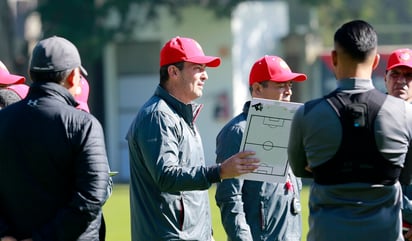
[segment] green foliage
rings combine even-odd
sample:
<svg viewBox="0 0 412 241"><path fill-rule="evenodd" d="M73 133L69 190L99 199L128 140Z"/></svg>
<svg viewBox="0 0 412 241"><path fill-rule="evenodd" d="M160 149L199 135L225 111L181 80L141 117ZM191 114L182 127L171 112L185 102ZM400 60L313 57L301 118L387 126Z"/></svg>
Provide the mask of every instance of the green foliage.
<svg viewBox="0 0 412 241"><path fill-rule="evenodd" d="M55 35L61 36L66 38L73 42L78 48L85 66L92 65L102 57L103 49L106 44L120 37L125 40L140 27L142 27L150 21L156 21L158 14L157 10L159 6L165 6L173 16L179 21L181 7L192 5L199 5L216 10L216 15L221 17L230 16L231 10L241 1L237 0L158 0L154 1L150 0L103 0L99 1L93 0L61 0L57 1L49 0L41 0L36 10L40 13L43 30L43 38L49 37ZM138 7L140 16L138 18L129 16L129 13L132 6ZM114 13L118 19L117 23L108 23L107 21Z"/></svg>
<svg viewBox="0 0 412 241"><path fill-rule="evenodd" d="M178 21L180 17L180 11L184 6L195 5L211 9L215 12L217 17L230 17L233 9L244 0L128 0L61 0L57 1L49 0L41 0L37 9L40 13L45 37L53 35L61 35L70 39L78 46L80 51L90 59L100 58L103 45L121 35L126 39L132 31L140 26L144 26L149 21L156 21L158 14L157 10L159 6L165 6ZM397 24L401 22L412 23L412 1L406 0L365 0L361 1L355 0L295 0L302 4L315 8L319 19L322 24L320 31L326 42L330 42L330 37L334 30L344 22L351 19L363 19L375 24ZM106 26L106 19L114 9L119 15L119 24L115 26ZM144 16L137 18L131 18L128 14L132 4L145 11L138 12Z"/></svg>
<svg viewBox="0 0 412 241"><path fill-rule="evenodd" d="M345 22L354 19L362 19L367 21L373 25L379 34L380 44L409 44L412 34L407 31L400 29L395 26L409 25L412 21L412 1L406 0L399 0L395 1L391 0L365 0L361 1L355 0L298 0L301 2L316 7L318 20L321 25L319 31L322 36L323 42L327 45L331 45L334 31Z"/></svg>
<svg viewBox="0 0 412 241"><path fill-rule="evenodd" d="M139 29L146 26L148 22L156 22L159 16L158 7L161 6L167 9L177 20L181 20L181 10L186 6L195 5L214 10L216 17L230 17L234 8L245 0L60 0L56 1L50 0L39 0L39 5L37 10L40 14L43 27L43 37L48 37L54 35L59 35L70 39L78 48L82 57L83 63L93 77L93 68L102 58L104 46L108 43L120 38L126 40L133 34L139 34ZM352 19L363 19L375 26L379 35L379 44L408 44L412 38L412 31L409 31L409 26L412 21L412 0L365 0L361 1L355 0L290 0L289 3L296 3L304 8L310 7L315 22L320 26L314 26L313 33L318 34L326 46L331 46L334 32L342 23ZM138 17L130 15L131 8L139 11ZM115 23L108 21L114 14L117 18Z"/></svg>
<svg viewBox="0 0 412 241"><path fill-rule="evenodd" d="M100 53L88 50L99 48L107 39L104 32L98 24L96 24L99 10L94 7L94 0L81 0L59 1L49 1L42 1L38 7L37 11L40 12L43 30L43 38L49 37L55 35L62 36L69 39L71 41L78 47L81 53L87 53L88 57L95 59Z"/></svg>

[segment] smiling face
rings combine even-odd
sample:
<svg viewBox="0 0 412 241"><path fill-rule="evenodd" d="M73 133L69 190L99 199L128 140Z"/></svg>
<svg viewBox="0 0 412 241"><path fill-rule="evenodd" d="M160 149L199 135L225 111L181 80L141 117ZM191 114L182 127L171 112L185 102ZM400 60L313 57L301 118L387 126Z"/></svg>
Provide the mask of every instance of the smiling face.
<svg viewBox="0 0 412 241"><path fill-rule="evenodd" d="M171 95L178 99L183 103L187 104L200 97L203 95L203 90L205 82L208 78L206 71L206 64L198 64L187 62L185 62L182 70L180 70L175 66L171 65L168 69L169 76L169 80L167 84L167 89Z"/></svg>
<svg viewBox="0 0 412 241"><path fill-rule="evenodd" d="M385 85L389 95L390 95L406 100L404 101L412 102L412 68L411 68L404 66L397 66L399 67L395 67L390 70L388 70L385 76Z"/></svg>

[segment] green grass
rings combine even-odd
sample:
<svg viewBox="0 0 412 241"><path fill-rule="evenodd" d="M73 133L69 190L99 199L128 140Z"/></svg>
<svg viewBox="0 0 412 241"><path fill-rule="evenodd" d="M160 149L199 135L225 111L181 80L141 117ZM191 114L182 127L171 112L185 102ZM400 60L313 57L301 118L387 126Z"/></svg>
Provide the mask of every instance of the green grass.
<svg viewBox="0 0 412 241"><path fill-rule="evenodd" d="M114 184L113 194L103 208L107 227L107 241L131 241L130 228L129 192L127 184ZM212 220L214 232L214 237L216 241L226 241L226 235L220 221L220 213L214 198L215 192L215 185L213 185L209 191L210 200L212 212ZM306 234L308 230L308 194L309 190L308 186L304 186L301 196L303 217L302 216L303 228L303 236L302 241L306 240Z"/></svg>
<svg viewBox="0 0 412 241"><path fill-rule="evenodd" d="M113 191L112 195L103 207L103 211L105 219L106 225L106 241L131 241L130 226L130 221L129 198L129 186L125 184L114 184Z"/></svg>

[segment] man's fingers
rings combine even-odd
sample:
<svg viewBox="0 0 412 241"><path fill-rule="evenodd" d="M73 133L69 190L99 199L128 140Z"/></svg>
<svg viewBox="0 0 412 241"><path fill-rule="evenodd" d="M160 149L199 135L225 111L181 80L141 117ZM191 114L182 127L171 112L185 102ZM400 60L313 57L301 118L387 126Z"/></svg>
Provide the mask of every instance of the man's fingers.
<svg viewBox="0 0 412 241"><path fill-rule="evenodd" d="M240 165L244 166L242 167L251 168L255 168L259 167L259 159L253 158L249 159L242 159Z"/></svg>
<svg viewBox="0 0 412 241"><path fill-rule="evenodd" d="M243 159L256 154L254 151L244 151L240 152L236 154L238 158L242 158Z"/></svg>
<svg viewBox="0 0 412 241"><path fill-rule="evenodd" d="M243 165L248 164L258 163L260 161L257 157L251 157L256 154L254 151L243 151L241 152L240 152L235 155L238 160L239 163Z"/></svg>
<svg viewBox="0 0 412 241"><path fill-rule="evenodd" d="M243 173L253 172L255 170L259 167L259 159L255 158L246 158L244 159L238 159L240 160L239 167L240 171Z"/></svg>
<svg viewBox="0 0 412 241"><path fill-rule="evenodd" d="M253 171L257 169L259 166L258 164L260 160L258 158L254 157L251 156L255 155L255 152L254 151L242 151L244 152L239 152L237 155L238 159L237 160L239 167L240 172L243 173L248 173Z"/></svg>
<svg viewBox="0 0 412 241"><path fill-rule="evenodd" d="M220 175L221 179L231 178L236 177L240 175L252 172L258 168L259 166L258 164L260 160L257 158L251 156L255 155L255 152L251 151L244 151L236 154L231 157L223 162L221 165Z"/></svg>
<svg viewBox="0 0 412 241"><path fill-rule="evenodd" d="M238 159L239 164L244 165L257 165L260 161L261 160L255 157L250 157L248 158L244 158Z"/></svg>

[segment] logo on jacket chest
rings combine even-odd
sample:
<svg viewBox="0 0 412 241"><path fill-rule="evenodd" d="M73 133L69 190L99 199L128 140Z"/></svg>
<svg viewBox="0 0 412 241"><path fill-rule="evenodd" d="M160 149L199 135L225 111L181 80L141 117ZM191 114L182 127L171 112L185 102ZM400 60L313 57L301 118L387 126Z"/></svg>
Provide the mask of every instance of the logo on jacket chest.
<svg viewBox="0 0 412 241"><path fill-rule="evenodd" d="M37 106L37 104L38 100L30 100L32 99L28 100L27 105L32 106Z"/></svg>

